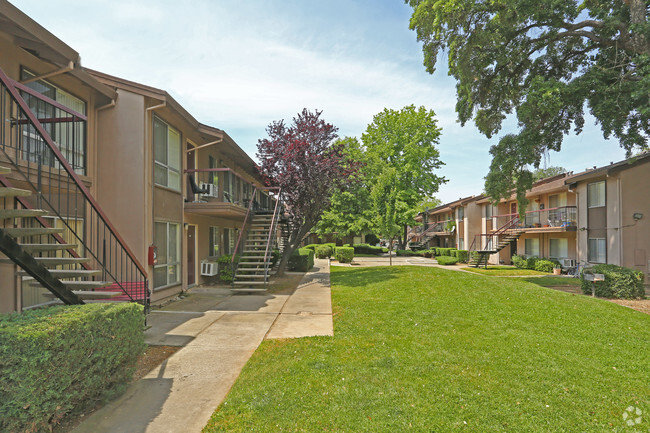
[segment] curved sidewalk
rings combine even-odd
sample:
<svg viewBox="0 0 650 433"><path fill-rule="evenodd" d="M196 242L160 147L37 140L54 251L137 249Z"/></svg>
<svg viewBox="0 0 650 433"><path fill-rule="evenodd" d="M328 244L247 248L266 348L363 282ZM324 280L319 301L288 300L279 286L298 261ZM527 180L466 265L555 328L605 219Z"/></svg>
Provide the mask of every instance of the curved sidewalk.
<svg viewBox="0 0 650 433"><path fill-rule="evenodd" d="M315 268L304 276L292 295L273 294L233 295L226 289L197 289L188 299L170 304L170 308L153 311L149 317L152 327L145 333L147 343L157 345L178 345L183 347L142 379L130 386L124 395L95 412L83 421L73 433L185 433L200 432L214 411L224 399L247 361L264 339L291 338L333 334L330 282L328 260L317 260Z"/></svg>

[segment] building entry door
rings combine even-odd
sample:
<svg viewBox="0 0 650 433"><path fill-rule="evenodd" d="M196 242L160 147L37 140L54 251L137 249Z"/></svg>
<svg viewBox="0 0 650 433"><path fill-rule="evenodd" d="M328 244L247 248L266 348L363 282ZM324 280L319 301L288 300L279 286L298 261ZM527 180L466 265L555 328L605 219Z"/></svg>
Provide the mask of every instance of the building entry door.
<svg viewBox="0 0 650 433"><path fill-rule="evenodd" d="M188 287L196 284L196 226L193 225L189 225L187 231L187 280Z"/></svg>

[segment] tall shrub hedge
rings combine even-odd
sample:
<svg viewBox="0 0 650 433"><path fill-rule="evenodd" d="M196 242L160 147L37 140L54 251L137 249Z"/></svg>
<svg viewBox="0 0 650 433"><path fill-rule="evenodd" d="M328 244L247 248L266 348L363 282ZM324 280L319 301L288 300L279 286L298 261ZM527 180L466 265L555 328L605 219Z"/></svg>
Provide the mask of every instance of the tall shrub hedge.
<svg viewBox="0 0 650 433"><path fill-rule="evenodd" d="M143 332L144 316L140 305L132 303L112 304L101 304L97 303L77 306L60 306L4 315L0 316L0 432L27 432L48 431L69 413L79 413L95 405L97 401L109 399L122 392L132 376L137 357L145 350Z"/></svg>
<svg viewBox="0 0 650 433"><path fill-rule="evenodd" d="M296 249L289 258L288 267L290 271L295 271L304 272L308 271L313 268L314 264L314 250L305 247L305 248Z"/></svg>
<svg viewBox="0 0 650 433"><path fill-rule="evenodd" d="M318 245L315 250L315 256L320 259L328 258L332 256L333 252L333 248L328 245Z"/></svg>
<svg viewBox="0 0 650 433"><path fill-rule="evenodd" d="M645 298L645 292L643 284L644 280L644 275L642 272L627 268L609 264L599 264L592 267L591 272L605 275L605 281L600 282L596 282L596 288L595 292L596 296L608 298L633 299ZM583 293L591 295L592 291L593 283L584 279L584 271L581 277L582 281L581 286Z"/></svg>
<svg viewBox="0 0 650 433"><path fill-rule="evenodd" d="M350 263L354 257L354 248L352 247L337 247L335 250L335 259L341 263Z"/></svg>
<svg viewBox="0 0 650 433"><path fill-rule="evenodd" d="M369 244L357 244L353 245L355 255L362 254L368 254L381 255L383 252L381 247L368 245Z"/></svg>

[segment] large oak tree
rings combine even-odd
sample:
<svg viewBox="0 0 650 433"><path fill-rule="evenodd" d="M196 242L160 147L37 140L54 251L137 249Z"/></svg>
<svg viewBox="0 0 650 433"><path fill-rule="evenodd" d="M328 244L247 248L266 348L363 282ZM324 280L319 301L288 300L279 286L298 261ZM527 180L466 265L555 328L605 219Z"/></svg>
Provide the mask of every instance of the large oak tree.
<svg viewBox="0 0 650 433"><path fill-rule="evenodd" d="M429 73L434 72L439 52L448 52L449 73L457 80L457 112L462 125L472 119L483 134L489 137L499 132L506 115L515 112L520 131L504 136L491 150L493 160L486 181L486 190L494 199L509 195L513 185L525 205L524 191L532 185L532 168L538 168L542 157L548 150L559 151L565 135L573 129L577 134L582 131L586 108L596 118L606 138L615 137L629 154L638 149L647 149L650 132L650 27L648 20L650 1L644 0L405 0L414 10L410 23L423 43L424 63Z"/></svg>

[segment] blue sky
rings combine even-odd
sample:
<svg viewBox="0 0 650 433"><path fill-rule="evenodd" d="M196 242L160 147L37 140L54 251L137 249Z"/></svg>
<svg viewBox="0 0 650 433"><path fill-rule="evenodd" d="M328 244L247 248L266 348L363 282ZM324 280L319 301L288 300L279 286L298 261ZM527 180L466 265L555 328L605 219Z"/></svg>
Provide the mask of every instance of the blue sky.
<svg viewBox="0 0 650 433"><path fill-rule="evenodd" d="M304 107L323 110L323 118L338 127L340 136L360 136L375 115L384 108L399 109L409 104L422 105L435 111L443 131L439 147L445 166L440 173L449 179L436 195L444 201L481 193L490 161L489 148L499 137L488 140L471 124L461 127L455 113L455 84L442 61L434 75L427 74L422 63L421 46L408 26L411 9L400 0L194 0L190 1L150 0L61 0L45 2L41 0L13 0L13 4L79 52L84 66L168 91L201 122L223 129L248 153L254 158L257 139L265 137L265 127L273 120L290 119ZM562 152L549 154L548 165L560 165L574 172L624 159L624 152L615 141L606 141L592 119L587 118L584 133L566 138ZM515 132L516 123L508 118L500 134Z"/></svg>

